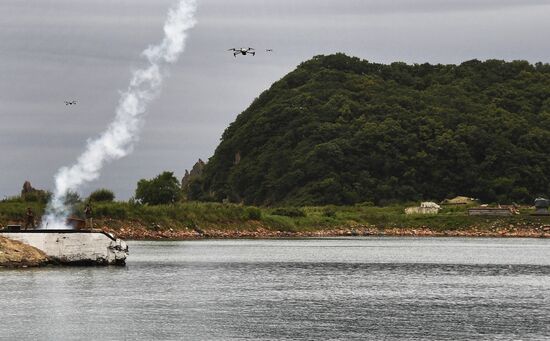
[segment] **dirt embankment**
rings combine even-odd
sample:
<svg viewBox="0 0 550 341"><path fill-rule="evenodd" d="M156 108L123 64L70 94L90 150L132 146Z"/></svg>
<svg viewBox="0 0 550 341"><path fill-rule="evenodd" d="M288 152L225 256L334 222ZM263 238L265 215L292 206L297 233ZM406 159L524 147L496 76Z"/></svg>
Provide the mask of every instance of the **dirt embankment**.
<svg viewBox="0 0 550 341"><path fill-rule="evenodd" d="M0 237L0 267L8 267L12 268L17 267L29 267L46 265L49 261L48 257L41 251L29 245L3 237Z"/></svg>

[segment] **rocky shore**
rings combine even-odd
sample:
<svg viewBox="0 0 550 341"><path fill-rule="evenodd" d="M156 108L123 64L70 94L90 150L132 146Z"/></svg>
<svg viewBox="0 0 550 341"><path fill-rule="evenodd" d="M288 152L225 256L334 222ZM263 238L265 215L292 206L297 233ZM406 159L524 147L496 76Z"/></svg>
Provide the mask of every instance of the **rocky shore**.
<svg viewBox="0 0 550 341"><path fill-rule="evenodd" d="M29 267L34 267L46 265L49 263L49 258L41 251L29 245L3 237L0 237L0 267L14 268Z"/></svg>
<svg viewBox="0 0 550 341"><path fill-rule="evenodd" d="M281 231L258 227L254 229L240 229L236 228L230 229L209 228L201 229L173 229L159 230L149 229L141 226L125 227L114 229L103 227L106 231L114 233L120 238L128 240L185 240L208 239L234 239L290 238L327 237L362 236L398 236L421 237L505 237L528 238L550 238L550 226L509 226L489 229L480 229L473 227L468 229L452 230L437 230L426 227L420 228L381 228L362 226L318 230L312 231Z"/></svg>

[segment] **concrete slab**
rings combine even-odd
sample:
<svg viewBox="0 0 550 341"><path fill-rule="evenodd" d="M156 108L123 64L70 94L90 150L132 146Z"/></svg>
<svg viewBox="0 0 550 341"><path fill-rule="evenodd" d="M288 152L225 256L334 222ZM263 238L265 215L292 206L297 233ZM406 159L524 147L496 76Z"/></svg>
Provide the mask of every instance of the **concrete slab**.
<svg viewBox="0 0 550 341"><path fill-rule="evenodd" d="M32 246L42 251L51 259L64 264L83 265L124 265L128 252L128 247L125 242L107 233L103 232L72 230L25 230L27 231L3 232L0 231L0 236L19 241Z"/></svg>

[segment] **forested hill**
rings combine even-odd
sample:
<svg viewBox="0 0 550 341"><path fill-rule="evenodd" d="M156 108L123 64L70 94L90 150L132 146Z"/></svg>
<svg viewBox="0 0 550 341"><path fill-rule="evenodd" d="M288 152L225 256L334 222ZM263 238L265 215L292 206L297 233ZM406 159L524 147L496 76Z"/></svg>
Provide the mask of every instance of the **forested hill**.
<svg viewBox="0 0 550 341"><path fill-rule="evenodd" d="M550 64L533 64L523 61L505 62L500 60L468 61L458 65L442 65L394 63L390 65L377 64L340 54L316 57L302 64L264 92L225 130L220 144L206 166L203 177L192 184L190 198L206 200L224 200L257 204L349 204L363 202L384 203L423 199L437 200L458 195L465 195L491 202L531 202L535 196L550 193Z"/></svg>

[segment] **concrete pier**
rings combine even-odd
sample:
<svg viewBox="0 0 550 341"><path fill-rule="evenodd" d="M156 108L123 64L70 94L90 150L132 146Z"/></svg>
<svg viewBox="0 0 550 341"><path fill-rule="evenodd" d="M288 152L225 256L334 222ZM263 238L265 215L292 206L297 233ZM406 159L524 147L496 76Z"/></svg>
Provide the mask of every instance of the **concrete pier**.
<svg viewBox="0 0 550 341"><path fill-rule="evenodd" d="M81 265L124 265L128 252L128 247L126 243L110 234L103 232L76 230L25 230L27 231L0 232L0 236L19 241L32 246L44 252L52 261L64 264Z"/></svg>

